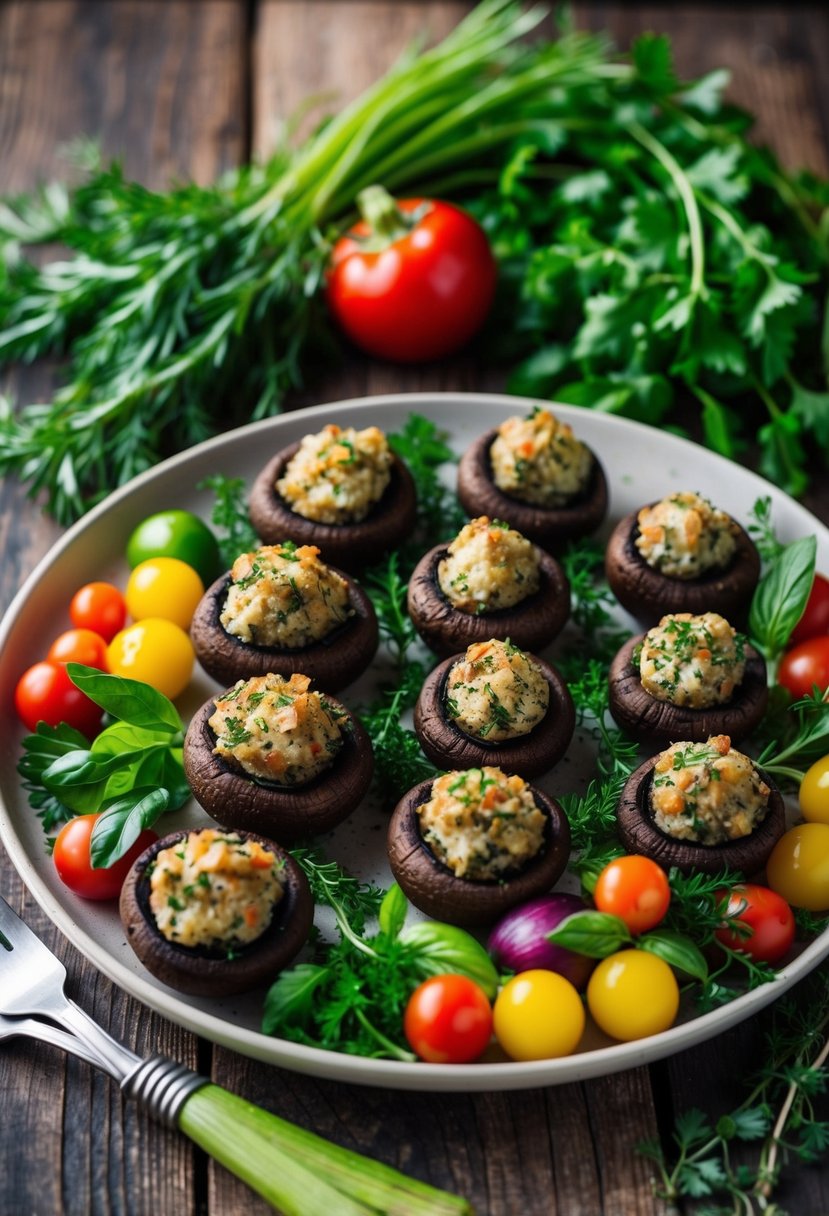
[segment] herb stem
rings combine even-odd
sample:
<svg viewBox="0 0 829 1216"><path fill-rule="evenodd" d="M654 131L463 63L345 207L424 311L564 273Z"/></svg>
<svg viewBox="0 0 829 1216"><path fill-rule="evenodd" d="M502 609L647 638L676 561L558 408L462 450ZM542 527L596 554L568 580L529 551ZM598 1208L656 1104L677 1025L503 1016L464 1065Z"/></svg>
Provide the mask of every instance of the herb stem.
<svg viewBox="0 0 829 1216"><path fill-rule="evenodd" d="M689 231L692 271L690 283L690 294L695 300L704 292L705 253L702 223L694 189L685 171L666 147L638 122L632 122L627 127L629 134L657 159L669 175L680 197L685 211Z"/></svg>

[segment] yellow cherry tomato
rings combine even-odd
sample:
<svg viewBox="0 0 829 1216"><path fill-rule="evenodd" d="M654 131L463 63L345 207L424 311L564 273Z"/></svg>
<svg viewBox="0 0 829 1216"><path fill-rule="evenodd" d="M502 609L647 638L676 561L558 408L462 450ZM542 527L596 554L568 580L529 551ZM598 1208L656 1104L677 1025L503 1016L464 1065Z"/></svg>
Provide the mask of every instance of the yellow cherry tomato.
<svg viewBox="0 0 829 1216"><path fill-rule="evenodd" d="M199 576L193 568L178 558L160 556L148 559L136 566L130 574L125 593L125 599L129 612L134 619L159 618L171 621L183 629L188 629L196 607L204 593L204 586Z"/></svg>
<svg viewBox="0 0 829 1216"><path fill-rule="evenodd" d="M507 1054L517 1060L543 1059L563 1056L573 1052L581 1039L585 1022L585 1013L581 998L575 987L559 973L536 969L520 973L507 982L496 999L493 1014L493 1022L496 1038Z"/></svg>
<svg viewBox="0 0 829 1216"><path fill-rule="evenodd" d="M640 949L626 949L611 955L601 961L593 972L587 986L587 1003L594 1020L611 1037L625 1041L646 1037L668 1029L675 1020L679 1004L678 984L669 965L656 956Z"/></svg>
<svg viewBox="0 0 829 1216"><path fill-rule="evenodd" d="M793 906L817 912L829 910L829 824L820 822L808 822L788 830L776 844L767 862L766 873L769 886Z"/></svg>
<svg viewBox="0 0 829 1216"><path fill-rule="evenodd" d="M138 622L117 633L107 648L108 667L112 674L147 683L172 700L188 686L194 663L194 651L189 637L185 631L167 619L149 618Z"/></svg>
<svg viewBox="0 0 829 1216"><path fill-rule="evenodd" d="M806 772L800 786L799 795L799 802L802 815L807 821L829 824L829 754L814 763Z"/></svg>

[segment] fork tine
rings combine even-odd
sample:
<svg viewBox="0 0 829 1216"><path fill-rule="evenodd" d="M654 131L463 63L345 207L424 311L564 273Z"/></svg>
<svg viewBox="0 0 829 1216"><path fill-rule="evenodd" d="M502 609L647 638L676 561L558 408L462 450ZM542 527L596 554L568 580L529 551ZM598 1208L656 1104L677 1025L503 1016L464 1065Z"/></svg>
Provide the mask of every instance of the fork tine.
<svg viewBox="0 0 829 1216"><path fill-rule="evenodd" d="M0 991L0 1014L13 1015L31 1014L44 1016L66 1027L93 1049L109 1072L120 1081L134 1070L140 1058L114 1039L80 1007L68 998L64 991L66 972L64 965L18 915L11 908L4 898L0 895L0 932L11 948L0 952L0 974L3 982Z"/></svg>

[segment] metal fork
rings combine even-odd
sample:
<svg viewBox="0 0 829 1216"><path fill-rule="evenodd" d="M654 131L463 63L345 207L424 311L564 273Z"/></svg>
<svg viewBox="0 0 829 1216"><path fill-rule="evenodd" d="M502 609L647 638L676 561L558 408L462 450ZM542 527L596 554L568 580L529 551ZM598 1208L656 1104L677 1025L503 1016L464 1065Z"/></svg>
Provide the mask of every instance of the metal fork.
<svg viewBox="0 0 829 1216"><path fill-rule="evenodd" d="M143 1059L116 1041L79 1006L64 994L65 967L0 896L0 1014L9 1016L34 1015L51 1019L70 1032L92 1053L92 1061L116 1079L125 1095L136 1100L168 1126L176 1128L181 1109L194 1091L210 1082L174 1060L159 1056Z"/></svg>

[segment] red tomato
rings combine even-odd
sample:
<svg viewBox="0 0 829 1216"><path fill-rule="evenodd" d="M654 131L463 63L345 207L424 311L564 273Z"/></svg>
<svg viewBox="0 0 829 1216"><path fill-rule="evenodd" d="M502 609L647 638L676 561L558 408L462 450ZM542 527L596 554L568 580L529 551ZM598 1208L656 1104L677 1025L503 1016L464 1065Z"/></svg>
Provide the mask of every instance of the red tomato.
<svg viewBox="0 0 829 1216"><path fill-rule="evenodd" d="M101 635L87 628L76 628L65 632L55 639L48 652L47 659L52 662L65 664L72 662L96 668L107 672L107 643Z"/></svg>
<svg viewBox="0 0 829 1216"><path fill-rule="evenodd" d="M41 661L32 666L20 677L15 692L15 704L18 715L29 730L34 731L40 720L52 727L64 722L91 738L99 731L103 711L73 684L68 675L64 664L51 661Z"/></svg>
<svg viewBox="0 0 829 1216"><path fill-rule="evenodd" d="M489 1000L481 988L465 975L442 974L426 979L411 995L404 1014L404 1033L410 1045L421 1059L434 1063L465 1063L478 1059L491 1039L493 1017Z"/></svg>
<svg viewBox="0 0 829 1216"><path fill-rule="evenodd" d="M490 309L498 271L484 231L467 213L445 202L415 198L395 202L386 192L375 186L360 197L364 219L336 243L328 276L327 296L330 309L342 329L358 346L377 357L404 362L420 362L439 358L462 347L480 327Z"/></svg>
<svg viewBox="0 0 829 1216"><path fill-rule="evenodd" d="M816 572L810 594L802 616L791 635L790 644L796 645L809 639L829 634L829 580Z"/></svg>
<svg viewBox="0 0 829 1216"><path fill-rule="evenodd" d="M829 635L812 638L795 646L783 656L778 670L777 681L797 699L811 695L814 684L822 691L829 688Z"/></svg>
<svg viewBox="0 0 829 1216"><path fill-rule="evenodd" d="M70 618L75 628L86 628L101 635L107 643L122 629L126 619L127 611L124 597L117 587L105 582L92 582L80 588L72 598L69 609Z"/></svg>
<svg viewBox="0 0 829 1216"><path fill-rule="evenodd" d="M743 884L730 892L727 913L730 922L748 926L752 931L749 935L727 928L718 929L715 935L718 941L729 948L748 954L757 961L775 963L787 954L793 942L795 933L795 921L791 908L783 898L771 889L753 884Z"/></svg>
<svg viewBox="0 0 829 1216"><path fill-rule="evenodd" d="M600 872L593 894L597 910L620 917L632 933L640 933L657 925L665 917L671 898L671 892L666 874L659 865L646 856L628 855L613 860Z"/></svg>
<svg viewBox="0 0 829 1216"><path fill-rule="evenodd" d="M122 884L135 859L158 838L156 833L149 829L142 831L127 853L109 868L92 868L90 854L90 840L98 814L89 814L75 817L63 825L55 840L53 858L58 875L62 882L76 894L90 900L112 900L119 896Z"/></svg>

